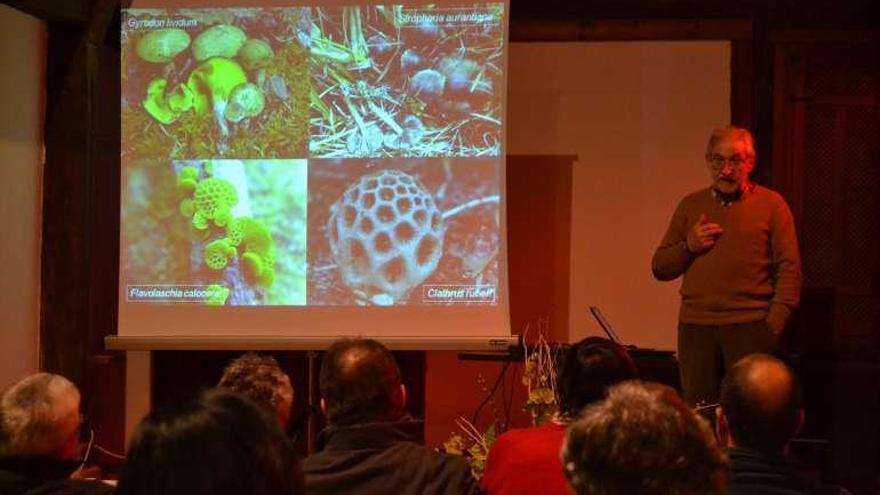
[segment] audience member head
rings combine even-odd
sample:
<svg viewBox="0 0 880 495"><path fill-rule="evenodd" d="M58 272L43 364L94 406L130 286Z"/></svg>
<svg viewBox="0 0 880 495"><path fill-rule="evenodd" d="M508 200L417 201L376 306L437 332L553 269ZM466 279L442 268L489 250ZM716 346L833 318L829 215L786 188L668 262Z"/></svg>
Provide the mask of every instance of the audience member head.
<svg viewBox="0 0 880 495"><path fill-rule="evenodd" d="M276 421L247 398L230 391L215 390L204 393L195 400L179 406L154 412L141 422L134 435L116 492L120 495L224 495L229 494L276 495L302 493L302 479L295 454Z"/></svg>
<svg viewBox="0 0 880 495"><path fill-rule="evenodd" d="M599 337L588 337L569 347L565 354L557 380L557 391L562 415L573 419L586 405L605 398L608 388L616 383L637 378L637 370L631 358L623 347L607 339Z"/></svg>
<svg viewBox="0 0 880 495"><path fill-rule="evenodd" d="M43 456L62 459L76 459L78 455L79 441L79 431L81 423L80 406L80 393L74 384L62 376L48 373L40 373L30 376L14 384L1 395L0 402L0 429L3 433L4 442L0 446L0 454L7 456Z"/></svg>
<svg viewBox="0 0 880 495"><path fill-rule="evenodd" d="M400 418L405 412L405 389L401 382L400 370L391 352L383 345L374 339L341 339L331 345L325 353L321 366L319 382L323 408L331 425L342 426L374 422L392 421Z"/></svg>
<svg viewBox="0 0 880 495"><path fill-rule="evenodd" d="M709 425L686 405L671 388L657 384L629 381L610 388L606 399L588 406L568 430L561 454L566 473L573 488L579 495L618 495L622 494L659 495L701 495L723 492L727 464L724 456L718 447Z"/></svg>
<svg viewBox="0 0 880 495"><path fill-rule="evenodd" d="M781 455L786 452L789 441L799 431L804 419L800 389L797 378L783 362L769 355L757 353L747 356L738 361L726 374L721 386L720 405L716 410L718 435L722 443L729 447L741 447L757 450L768 455Z"/></svg>
<svg viewBox="0 0 880 495"><path fill-rule="evenodd" d="M278 419L283 428L286 428L290 420L294 396L294 391L289 377L280 367L278 363L273 357L261 355L254 353L246 353L227 365L218 384L219 388L234 391L246 396Z"/></svg>

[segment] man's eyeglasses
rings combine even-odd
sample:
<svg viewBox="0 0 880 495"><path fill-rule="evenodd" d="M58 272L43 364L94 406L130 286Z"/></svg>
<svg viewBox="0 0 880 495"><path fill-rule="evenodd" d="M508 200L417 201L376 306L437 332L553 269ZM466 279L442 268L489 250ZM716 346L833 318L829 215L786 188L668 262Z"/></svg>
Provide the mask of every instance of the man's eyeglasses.
<svg viewBox="0 0 880 495"><path fill-rule="evenodd" d="M727 157L717 154L713 154L708 157L708 159L711 165L714 170L720 170L724 168L726 164L729 164L732 168L737 169L741 168L743 164L748 160L741 155L737 154Z"/></svg>

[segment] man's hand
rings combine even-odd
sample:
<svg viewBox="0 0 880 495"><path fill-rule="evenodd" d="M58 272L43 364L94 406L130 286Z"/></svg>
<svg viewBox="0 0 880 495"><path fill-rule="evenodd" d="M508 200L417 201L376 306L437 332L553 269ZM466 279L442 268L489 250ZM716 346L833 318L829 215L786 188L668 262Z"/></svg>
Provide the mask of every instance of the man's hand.
<svg viewBox="0 0 880 495"><path fill-rule="evenodd" d="M702 213L698 220L688 232L686 243L688 251L695 254L702 254L712 249L716 242L719 236L724 232L719 224L708 222L706 215Z"/></svg>

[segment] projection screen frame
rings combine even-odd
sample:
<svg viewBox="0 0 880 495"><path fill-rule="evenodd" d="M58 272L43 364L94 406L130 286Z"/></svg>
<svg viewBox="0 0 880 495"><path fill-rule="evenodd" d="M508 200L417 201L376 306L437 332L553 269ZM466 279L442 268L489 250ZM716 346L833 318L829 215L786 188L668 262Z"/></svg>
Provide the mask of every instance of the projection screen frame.
<svg viewBox="0 0 880 495"><path fill-rule="evenodd" d="M351 335L307 337L263 336L258 335L238 336L206 336L200 335L165 337L151 337L110 335L105 337L105 348L109 351L220 351L227 350L250 351L299 351L324 350L332 343L340 338L361 336ZM439 351L503 351L520 344L521 338L518 334L509 336L439 337L409 336L373 337L392 350Z"/></svg>

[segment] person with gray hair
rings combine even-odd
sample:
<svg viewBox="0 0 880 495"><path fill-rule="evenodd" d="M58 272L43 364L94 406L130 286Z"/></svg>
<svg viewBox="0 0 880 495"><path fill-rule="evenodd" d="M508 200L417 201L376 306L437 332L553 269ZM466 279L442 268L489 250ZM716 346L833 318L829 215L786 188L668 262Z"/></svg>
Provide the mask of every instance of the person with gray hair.
<svg viewBox="0 0 880 495"><path fill-rule="evenodd" d="M0 495L37 492L44 494L95 494L112 493L112 488L99 482L72 480L80 470L79 447L81 421L80 406L80 393L74 384L62 376L48 373L38 373L23 379L4 391L0 397Z"/></svg>
<svg viewBox="0 0 880 495"><path fill-rule="evenodd" d="M230 362L226 367L218 384L218 388L237 392L247 397L279 420L282 429L286 429L290 421L294 397L294 391L290 378L281 368L276 359L270 356L249 352Z"/></svg>
<svg viewBox="0 0 880 495"><path fill-rule="evenodd" d="M80 395L76 386L64 377L47 373L39 373L28 377L15 384L5 392L0 400L0 420L6 441L0 448L3 455L24 455L28 456L41 455L67 459L75 458L78 452L80 417L79 411Z"/></svg>
<svg viewBox="0 0 880 495"><path fill-rule="evenodd" d="M724 493L727 462L716 442L708 422L693 412L670 387L637 381L626 381L609 389L607 398L585 408L578 419L568 429L561 453L565 473L577 495L703 495Z"/></svg>
<svg viewBox="0 0 880 495"><path fill-rule="evenodd" d="M705 159L710 185L687 196L679 202L664 236L652 259L652 270L656 280L669 281L682 277L678 332L678 354L684 398L694 406L717 402L719 384L724 371L743 356L755 352L774 352L784 329L799 301L801 282L800 260L793 216L786 202L778 193L754 183L750 177L756 162L754 140L748 130L732 126L714 130L708 142Z"/></svg>

